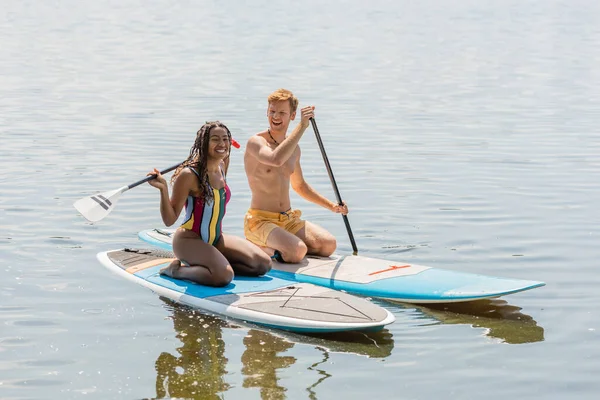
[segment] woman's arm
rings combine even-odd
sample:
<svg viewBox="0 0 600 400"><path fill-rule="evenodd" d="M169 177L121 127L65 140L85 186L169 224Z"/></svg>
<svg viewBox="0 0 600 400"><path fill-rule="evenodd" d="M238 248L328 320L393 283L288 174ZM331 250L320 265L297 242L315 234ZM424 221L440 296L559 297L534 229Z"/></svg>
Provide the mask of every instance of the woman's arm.
<svg viewBox="0 0 600 400"><path fill-rule="evenodd" d="M172 226L177 220L188 196L191 189L197 185L197 179L193 172L186 168L182 170L175 180L173 187L173 192L170 199L167 182L157 169L156 169L148 175L156 173L157 177L148 183L160 190L160 211L163 222L167 226Z"/></svg>

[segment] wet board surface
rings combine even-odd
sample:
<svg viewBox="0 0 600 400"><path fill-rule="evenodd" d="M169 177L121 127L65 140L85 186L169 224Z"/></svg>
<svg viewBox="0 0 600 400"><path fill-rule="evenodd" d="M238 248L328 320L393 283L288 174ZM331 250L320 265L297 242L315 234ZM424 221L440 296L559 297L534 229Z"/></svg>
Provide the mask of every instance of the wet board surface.
<svg viewBox="0 0 600 400"><path fill-rule="evenodd" d="M385 309L362 298L307 283L301 283L275 276L249 277L236 277L229 285L222 287L210 287L168 277L159 274L159 270L169 265L175 255L170 251L154 249L120 249L98 253L97 258L105 267L123 277L148 288L159 294L177 302L202 309L210 312L248 322L284 330L309 333L350 331L355 330L375 331L394 321L393 315Z"/></svg>
<svg viewBox="0 0 600 400"><path fill-rule="evenodd" d="M307 257L301 263L295 264L273 262L273 268L268 275L296 281L309 283L358 295L411 303L445 303L471 301L499 297L544 286L544 282L529 280L515 279L461 272L408 263L358 256L335 255L327 258L315 257ZM171 250L173 230L149 229L140 232L138 236L143 241L160 248Z"/></svg>

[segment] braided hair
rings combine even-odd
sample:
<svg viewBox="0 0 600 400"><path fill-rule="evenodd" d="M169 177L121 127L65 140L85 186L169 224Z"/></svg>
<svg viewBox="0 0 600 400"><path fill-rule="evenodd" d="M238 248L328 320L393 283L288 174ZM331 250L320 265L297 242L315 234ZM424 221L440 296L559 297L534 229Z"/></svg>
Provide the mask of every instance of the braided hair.
<svg viewBox="0 0 600 400"><path fill-rule="evenodd" d="M213 192L210 188L209 178L207 173L208 151L211 130L218 127L226 129L230 146L231 148L231 133L225 124L219 121L211 121L204 124L197 133L195 141L191 149L188 157L175 171L171 179L172 185L176 178L183 169L187 167L193 168L197 172L199 179L199 185L198 190L200 194L200 198L205 202L213 199Z"/></svg>

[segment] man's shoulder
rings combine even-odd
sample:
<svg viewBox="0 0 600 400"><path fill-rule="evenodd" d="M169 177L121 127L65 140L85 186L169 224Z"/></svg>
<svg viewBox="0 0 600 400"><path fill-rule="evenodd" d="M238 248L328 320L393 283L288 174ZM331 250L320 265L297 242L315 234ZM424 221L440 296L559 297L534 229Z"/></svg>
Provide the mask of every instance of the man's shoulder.
<svg viewBox="0 0 600 400"><path fill-rule="evenodd" d="M263 136L265 135L267 131L263 131L255 134L250 137L247 142L249 144L259 145L263 145L267 143L267 139Z"/></svg>
<svg viewBox="0 0 600 400"><path fill-rule="evenodd" d="M263 131L258 132L251 136L249 140L255 139L253 140L260 139L264 139L265 135L267 135L268 131L267 130L263 130Z"/></svg>

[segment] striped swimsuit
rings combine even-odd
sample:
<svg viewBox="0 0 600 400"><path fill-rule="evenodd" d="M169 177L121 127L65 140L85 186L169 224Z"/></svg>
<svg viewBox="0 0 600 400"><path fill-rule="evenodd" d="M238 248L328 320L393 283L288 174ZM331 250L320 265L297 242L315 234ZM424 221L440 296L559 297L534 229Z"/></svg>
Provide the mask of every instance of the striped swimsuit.
<svg viewBox="0 0 600 400"><path fill-rule="evenodd" d="M205 203L200 198L189 195L185 204L186 212L185 221L180 227L197 233L203 241L211 245L215 245L221 237L222 227L222 220L226 212L226 204L230 201L231 193L227 184L222 189L216 189L210 188L213 192L213 199ZM189 168L197 175L197 171L192 168ZM223 171L221 171L224 177Z"/></svg>

